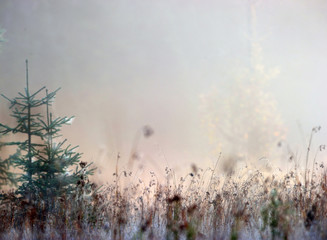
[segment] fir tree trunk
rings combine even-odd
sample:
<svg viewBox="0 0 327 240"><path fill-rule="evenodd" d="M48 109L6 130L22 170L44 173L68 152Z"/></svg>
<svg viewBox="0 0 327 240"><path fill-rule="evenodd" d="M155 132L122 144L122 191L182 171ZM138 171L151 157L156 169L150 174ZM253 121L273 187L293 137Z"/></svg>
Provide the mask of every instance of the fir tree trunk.
<svg viewBox="0 0 327 240"><path fill-rule="evenodd" d="M28 168L29 186L33 185L32 184L32 171L31 167L32 163L32 154L31 129L31 106L29 89L28 76L28 60L26 60L26 83L27 89L26 87L27 100L27 104L28 104L27 108L28 112L27 117L28 122L27 126L28 142L28 162L30 167ZM30 202L31 198L30 193L28 196L28 199Z"/></svg>

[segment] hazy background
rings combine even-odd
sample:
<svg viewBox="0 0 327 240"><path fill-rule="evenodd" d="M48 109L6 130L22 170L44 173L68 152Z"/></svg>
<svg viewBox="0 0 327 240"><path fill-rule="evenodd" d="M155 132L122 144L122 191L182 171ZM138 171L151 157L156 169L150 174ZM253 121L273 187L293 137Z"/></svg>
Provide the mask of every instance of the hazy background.
<svg viewBox="0 0 327 240"><path fill-rule="evenodd" d="M211 164L217 156L210 155L206 132L203 128L200 96L208 93L213 87L222 88L228 83L232 84L238 70L249 64L249 1L243 0L216 1L202 0L133 0L52 1L0 0L0 27L6 30L4 43L0 55L0 92L12 98L25 87L25 59L29 59L30 85L36 90L44 85L53 90L62 86L55 103L55 113L59 115L76 116L74 124L64 128L63 134L74 145L80 145L80 151L84 153L83 160L94 161L103 169L114 171L116 153L121 152L121 167L126 165L138 131L146 124L154 128L155 134L147 139L141 138L138 146L142 162L163 171L165 165L179 169L187 168L192 162L198 164ZM326 99L327 53L327 0L267 0L256 3L257 19L257 31L262 49L263 62L268 67L278 67L280 74L269 82L269 88L276 101L287 131L287 140L295 151L305 152L305 145L312 128L319 124L323 128L314 138L315 145L327 143L327 103ZM6 101L0 100L1 121L8 122Z"/></svg>

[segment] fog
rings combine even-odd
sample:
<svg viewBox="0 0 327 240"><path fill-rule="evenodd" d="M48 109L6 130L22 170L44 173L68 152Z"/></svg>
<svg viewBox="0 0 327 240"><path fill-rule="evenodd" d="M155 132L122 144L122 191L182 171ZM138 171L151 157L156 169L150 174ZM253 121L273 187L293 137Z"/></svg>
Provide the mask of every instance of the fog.
<svg viewBox="0 0 327 240"><path fill-rule="evenodd" d="M63 0L51 1L1 0L0 5L0 27L6 30L0 54L0 92L12 98L25 87L25 59L29 59L29 75L31 87L35 90L43 86L53 90L62 87L56 98L54 113L61 116L76 116L73 126L64 127L63 134L72 145L79 145L85 161L93 161L102 169L114 172L117 152L121 155L121 168L125 168L133 148L137 147L140 157L137 164L148 165L152 169L163 172L166 165L179 171L190 168L191 162L200 166L212 165L218 155L212 152L203 116L207 114L201 105L201 97L205 96L215 88L222 92L229 86L233 86L242 69L249 67L251 60L251 28L255 27L257 38L262 50L260 54L264 67L280 72L267 83L267 89L276 102L276 107L285 130L285 140L299 157L304 156L311 129L316 126L321 126L322 130L314 136L314 148L326 143L327 135L326 93L327 59L327 2L323 0L308 1L304 0L280 0L250 1L239 0L221 1L148 0L72 1ZM1 121L8 122L6 100L0 99ZM144 125L151 126L155 133L147 138L138 135ZM257 25L253 25L250 4L255 4ZM320 160L324 160L324 155L320 155Z"/></svg>

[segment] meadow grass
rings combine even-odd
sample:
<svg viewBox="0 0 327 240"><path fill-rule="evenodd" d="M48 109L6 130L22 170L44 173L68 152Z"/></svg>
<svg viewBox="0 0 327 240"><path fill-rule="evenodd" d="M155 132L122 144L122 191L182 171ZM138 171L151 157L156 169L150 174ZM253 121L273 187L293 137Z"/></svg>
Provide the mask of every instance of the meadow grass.
<svg viewBox="0 0 327 240"><path fill-rule="evenodd" d="M39 208L32 207L24 200L16 198L12 191L3 192L7 199L1 202L0 218L1 239L327 239L327 173L323 164L316 164L309 180L308 173L302 172L295 168L287 172L272 173L268 174L258 170L245 168L226 173L216 173L216 169L210 169L204 170L193 165L190 173L184 177L180 178L175 185L172 180L172 169L165 168L166 182L160 182L153 171L150 179L147 183L140 179L135 180L133 174L125 171L113 173L116 177L114 183L103 185L100 190L97 185L82 176L73 194L59 198L53 205L53 211L49 212L44 217L42 211L42 200L33 204Z"/></svg>

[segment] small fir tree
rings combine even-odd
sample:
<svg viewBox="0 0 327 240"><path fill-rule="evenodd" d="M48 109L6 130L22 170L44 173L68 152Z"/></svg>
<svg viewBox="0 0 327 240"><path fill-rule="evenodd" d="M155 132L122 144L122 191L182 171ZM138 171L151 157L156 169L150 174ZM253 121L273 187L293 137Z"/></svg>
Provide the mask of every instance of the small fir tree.
<svg viewBox="0 0 327 240"><path fill-rule="evenodd" d="M12 127L0 123L0 134L11 134L18 135L25 138L21 141L3 143L3 145L13 145L17 146L17 152L9 157L5 163L10 162L23 171L17 180L19 185L16 194L21 198L27 199L29 203L34 202L42 202L44 205L44 210L49 211L56 198L68 194L72 191L73 184L76 184L81 174L92 174L93 170L78 170L78 163L82 154L75 152L77 147L66 146L67 139L60 141L56 141L60 135L61 127L68 124L72 121L73 117L59 117L53 118L51 111L51 105L58 90L49 93L44 87L34 93L30 93L28 78L28 63L26 59L26 86L24 94L20 92L18 97L10 99L3 95L10 103L10 107L12 114L16 121L16 126ZM70 173L68 169L76 165L76 169L74 173ZM38 96L45 91L45 97Z"/></svg>

